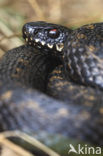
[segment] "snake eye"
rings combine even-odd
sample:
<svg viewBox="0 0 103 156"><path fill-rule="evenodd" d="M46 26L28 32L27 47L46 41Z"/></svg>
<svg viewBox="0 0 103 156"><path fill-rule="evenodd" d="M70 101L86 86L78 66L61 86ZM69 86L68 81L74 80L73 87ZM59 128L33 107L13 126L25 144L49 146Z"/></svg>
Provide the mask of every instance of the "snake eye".
<svg viewBox="0 0 103 156"><path fill-rule="evenodd" d="M49 29L48 36L54 39L58 37L60 33L57 29L51 29L50 31Z"/></svg>

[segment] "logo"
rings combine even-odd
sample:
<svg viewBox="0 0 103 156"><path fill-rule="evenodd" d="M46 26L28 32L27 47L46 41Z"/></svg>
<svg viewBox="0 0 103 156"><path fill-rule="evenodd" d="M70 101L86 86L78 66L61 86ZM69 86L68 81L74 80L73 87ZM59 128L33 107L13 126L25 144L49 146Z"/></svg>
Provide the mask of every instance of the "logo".
<svg viewBox="0 0 103 156"><path fill-rule="evenodd" d="M76 149L72 144L69 144L69 149L68 154L72 153L79 154L85 154L92 155L90 154L94 155L93 154L99 155L103 152L102 151L101 147L91 147L87 145L81 146L83 145L78 144Z"/></svg>
<svg viewBox="0 0 103 156"><path fill-rule="evenodd" d="M72 152L75 153L77 153L78 155L78 153L75 148L74 148L72 144L68 145L70 146L70 150L69 150L68 154Z"/></svg>

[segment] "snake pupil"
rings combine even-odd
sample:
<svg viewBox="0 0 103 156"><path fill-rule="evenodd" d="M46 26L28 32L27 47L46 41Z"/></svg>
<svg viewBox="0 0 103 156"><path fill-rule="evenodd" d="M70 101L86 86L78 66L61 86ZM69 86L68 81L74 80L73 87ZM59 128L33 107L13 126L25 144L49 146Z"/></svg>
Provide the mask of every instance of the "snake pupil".
<svg viewBox="0 0 103 156"><path fill-rule="evenodd" d="M58 37L60 33L59 32L57 29L53 29L48 32L49 37L54 38L54 39Z"/></svg>

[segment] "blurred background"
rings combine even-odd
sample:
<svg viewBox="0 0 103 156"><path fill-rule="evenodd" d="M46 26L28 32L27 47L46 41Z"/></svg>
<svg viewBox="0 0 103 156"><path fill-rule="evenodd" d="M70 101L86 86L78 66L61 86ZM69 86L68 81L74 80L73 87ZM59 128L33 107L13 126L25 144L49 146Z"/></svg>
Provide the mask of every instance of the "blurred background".
<svg viewBox="0 0 103 156"><path fill-rule="evenodd" d="M24 41L22 40L21 29L24 23L32 21L46 21L61 24L69 27L76 28L82 25L89 23L95 22L99 22L103 21L103 16L102 12L103 6L103 1L101 0L18 0L16 1L12 0L0 0L0 57L6 51L12 48L22 45Z"/></svg>

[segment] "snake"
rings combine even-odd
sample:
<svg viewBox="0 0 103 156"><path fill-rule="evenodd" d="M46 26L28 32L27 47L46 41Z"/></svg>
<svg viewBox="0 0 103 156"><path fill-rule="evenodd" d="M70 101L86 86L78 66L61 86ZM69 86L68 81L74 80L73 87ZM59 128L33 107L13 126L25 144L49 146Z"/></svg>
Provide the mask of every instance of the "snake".
<svg viewBox="0 0 103 156"><path fill-rule="evenodd" d="M11 130L20 130L24 132L34 132L36 133L40 131L47 132L50 134L59 134L67 137L77 139L95 145L103 146L103 90L102 92L103 86L103 67L102 63L103 55L102 53L103 49L103 23L97 23L85 25L73 30L63 26L42 21L36 22L30 22L25 24L22 29L23 33L23 37L26 42L26 44L10 50L6 52L0 61L0 131Z"/></svg>

